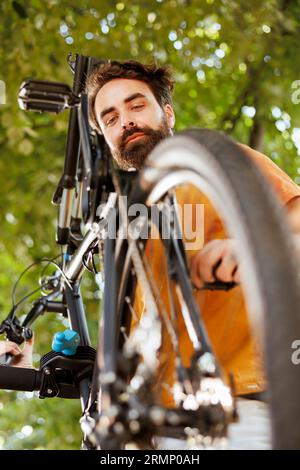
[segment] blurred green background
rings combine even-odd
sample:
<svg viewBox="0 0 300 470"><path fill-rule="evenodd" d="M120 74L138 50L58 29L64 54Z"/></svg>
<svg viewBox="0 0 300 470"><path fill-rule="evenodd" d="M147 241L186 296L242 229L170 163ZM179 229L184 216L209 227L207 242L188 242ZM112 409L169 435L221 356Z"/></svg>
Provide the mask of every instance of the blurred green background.
<svg viewBox="0 0 300 470"><path fill-rule="evenodd" d="M3 0L0 6L0 208L1 226L0 241L0 319L4 318L11 306L11 289L18 276L28 264L41 258L54 256L60 252L55 244L56 208L51 205L51 199L62 170L68 117L67 112L57 116L22 112L18 107L17 95L20 84L25 78L37 78L72 83L72 76L65 60L69 52L121 60L131 59L172 65L177 83L174 94L177 130L193 126L215 128L226 132L238 140L266 153L299 184L300 180L300 83L300 4L299 0L240 0L203 0L95 1L37 0L11 1ZM51 399L41 400L29 393L0 392L0 449L77 449L80 444L80 404L76 401ZM49 350L53 333L64 328L60 320L49 314L40 320L36 330L35 365L41 355ZM99 309L99 292L91 277L87 277L83 287L94 344L97 336L97 320ZM41 267L37 267L25 275L17 291L18 300L36 287ZM28 302L21 312L26 313L29 307Z"/></svg>

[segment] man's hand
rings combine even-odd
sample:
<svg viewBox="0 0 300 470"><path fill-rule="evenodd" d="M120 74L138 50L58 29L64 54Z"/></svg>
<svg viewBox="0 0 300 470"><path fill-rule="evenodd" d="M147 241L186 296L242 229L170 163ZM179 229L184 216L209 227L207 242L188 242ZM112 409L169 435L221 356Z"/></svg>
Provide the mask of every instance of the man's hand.
<svg viewBox="0 0 300 470"><path fill-rule="evenodd" d="M6 354L10 354L14 356L14 358L11 364L13 366L27 368L33 368L32 359L33 343L34 342L33 338L31 340L27 341L23 350L21 350L19 346L15 343L10 341L0 341L0 355Z"/></svg>
<svg viewBox="0 0 300 470"><path fill-rule="evenodd" d="M236 256L236 250L235 241L231 239L216 239L207 243L196 255L192 257L190 265L191 279L196 287L201 288L204 282L214 282L217 280L225 282L240 282L240 276L238 264Z"/></svg>

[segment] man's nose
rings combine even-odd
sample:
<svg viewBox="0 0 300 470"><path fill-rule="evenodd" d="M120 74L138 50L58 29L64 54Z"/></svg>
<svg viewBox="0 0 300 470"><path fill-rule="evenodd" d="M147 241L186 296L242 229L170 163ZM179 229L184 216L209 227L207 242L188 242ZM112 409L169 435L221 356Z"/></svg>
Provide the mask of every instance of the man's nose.
<svg viewBox="0 0 300 470"><path fill-rule="evenodd" d="M132 117L124 116L121 123L124 130L132 127L136 126L136 122L134 121Z"/></svg>

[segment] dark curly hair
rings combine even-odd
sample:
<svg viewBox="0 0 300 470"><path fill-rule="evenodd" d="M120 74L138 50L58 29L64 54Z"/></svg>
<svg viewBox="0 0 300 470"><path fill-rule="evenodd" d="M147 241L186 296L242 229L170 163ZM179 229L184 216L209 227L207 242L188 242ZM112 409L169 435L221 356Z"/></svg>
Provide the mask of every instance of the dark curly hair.
<svg viewBox="0 0 300 470"><path fill-rule="evenodd" d="M108 61L95 68L88 77L86 83L86 89L89 99L89 114L91 126L101 132L96 118L94 106L96 97L99 90L108 82L113 79L118 78L134 79L142 81L148 84L158 103L162 107L167 104L173 105L172 100L171 93L173 89L175 81L172 70L170 66L164 66L160 67L153 63L148 65L132 60L123 62L115 61Z"/></svg>

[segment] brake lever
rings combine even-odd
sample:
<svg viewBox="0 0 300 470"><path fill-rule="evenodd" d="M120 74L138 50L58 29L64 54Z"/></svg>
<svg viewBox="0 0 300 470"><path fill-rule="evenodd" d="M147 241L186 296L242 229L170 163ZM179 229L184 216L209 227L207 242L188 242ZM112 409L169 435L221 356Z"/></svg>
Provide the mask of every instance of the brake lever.
<svg viewBox="0 0 300 470"><path fill-rule="evenodd" d="M219 290L228 291L239 285L240 284L234 281L228 282L219 281L215 281L213 282L205 282L201 288L199 288L194 285L194 288L198 290Z"/></svg>
<svg viewBox="0 0 300 470"><path fill-rule="evenodd" d="M28 340L32 338L33 334L31 328L21 326L18 319L16 317L12 317L10 313L9 316L1 323L0 328L0 334L5 333L7 339L19 345ZM13 361L14 357L11 353L5 353L0 356L0 365L11 365L12 361Z"/></svg>
<svg viewBox="0 0 300 470"><path fill-rule="evenodd" d="M0 334L5 333L8 340L13 342L19 345L28 340L32 338L33 334L32 329L28 327L24 327L20 325L19 320L15 317L12 318L8 317L1 323L0 328Z"/></svg>

